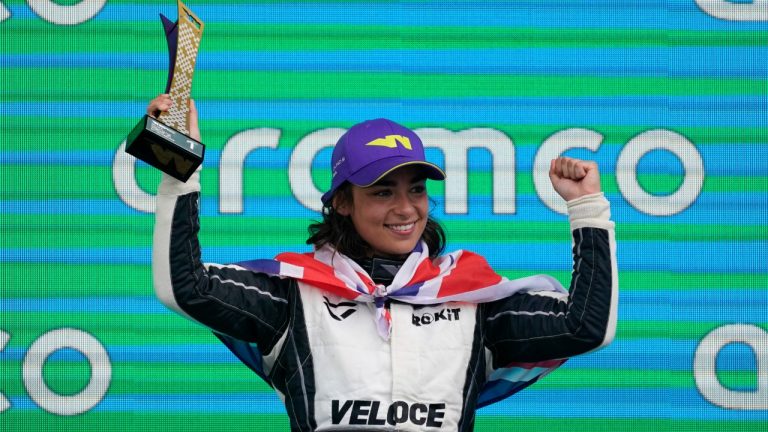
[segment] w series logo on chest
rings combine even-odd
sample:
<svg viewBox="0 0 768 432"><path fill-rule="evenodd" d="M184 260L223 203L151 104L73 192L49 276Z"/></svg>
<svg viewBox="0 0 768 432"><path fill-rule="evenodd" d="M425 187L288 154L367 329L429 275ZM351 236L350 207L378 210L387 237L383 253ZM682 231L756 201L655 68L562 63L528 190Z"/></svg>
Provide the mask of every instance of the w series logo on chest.
<svg viewBox="0 0 768 432"><path fill-rule="evenodd" d="M327 297L323 296L324 303L331 318L338 321L341 321L347 318L351 315L356 312L357 303L349 301L344 301L337 303L332 303Z"/></svg>

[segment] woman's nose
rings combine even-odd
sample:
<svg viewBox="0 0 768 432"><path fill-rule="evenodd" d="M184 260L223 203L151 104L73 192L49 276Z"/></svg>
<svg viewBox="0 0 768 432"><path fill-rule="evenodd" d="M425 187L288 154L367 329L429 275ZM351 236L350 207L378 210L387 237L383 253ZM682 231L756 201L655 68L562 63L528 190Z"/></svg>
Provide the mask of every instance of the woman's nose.
<svg viewBox="0 0 768 432"><path fill-rule="evenodd" d="M394 203L394 209L397 214L406 215L411 215L415 211L415 207L408 194L409 193L396 193Z"/></svg>

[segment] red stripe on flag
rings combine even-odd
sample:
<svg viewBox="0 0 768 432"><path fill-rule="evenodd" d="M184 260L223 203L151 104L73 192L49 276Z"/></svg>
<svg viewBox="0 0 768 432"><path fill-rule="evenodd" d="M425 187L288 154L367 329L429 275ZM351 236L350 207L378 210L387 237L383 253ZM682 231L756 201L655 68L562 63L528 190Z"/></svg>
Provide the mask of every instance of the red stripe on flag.
<svg viewBox="0 0 768 432"><path fill-rule="evenodd" d="M375 284L370 278L367 274L356 272L356 274L360 279L365 284L369 294L373 294L376 288Z"/></svg>
<svg viewBox="0 0 768 432"><path fill-rule="evenodd" d="M502 277L496 273L482 256L475 254L471 252L463 251L451 273L442 280L442 284L437 295L438 298L469 292L497 284L502 280Z"/></svg>
<svg viewBox="0 0 768 432"><path fill-rule="evenodd" d="M419 265L410 281L406 285L408 286L427 281L432 279L438 276L440 272L439 267L433 264L432 260L428 259L424 259Z"/></svg>
<svg viewBox="0 0 768 432"><path fill-rule="evenodd" d="M303 268L303 276L300 280L329 292L347 299L353 300L357 298L360 294L349 289L344 282L335 276L333 268L319 261L315 260L311 254L300 254L287 252L277 255L275 259L281 262L297 266Z"/></svg>

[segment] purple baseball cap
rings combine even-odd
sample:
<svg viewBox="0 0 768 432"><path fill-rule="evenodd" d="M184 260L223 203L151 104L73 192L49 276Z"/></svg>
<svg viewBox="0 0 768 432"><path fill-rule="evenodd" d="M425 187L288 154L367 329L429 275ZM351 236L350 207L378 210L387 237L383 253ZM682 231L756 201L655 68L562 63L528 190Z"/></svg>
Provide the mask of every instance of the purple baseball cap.
<svg viewBox="0 0 768 432"><path fill-rule="evenodd" d="M445 180L445 173L441 168L425 160L425 152L420 138L411 130L390 120L381 118L362 122L351 127L336 143L331 160L332 182L330 189L322 197L322 202L327 205L338 188L346 181L361 187L371 186L393 170L408 165L418 165L422 167L426 177L435 180Z"/></svg>

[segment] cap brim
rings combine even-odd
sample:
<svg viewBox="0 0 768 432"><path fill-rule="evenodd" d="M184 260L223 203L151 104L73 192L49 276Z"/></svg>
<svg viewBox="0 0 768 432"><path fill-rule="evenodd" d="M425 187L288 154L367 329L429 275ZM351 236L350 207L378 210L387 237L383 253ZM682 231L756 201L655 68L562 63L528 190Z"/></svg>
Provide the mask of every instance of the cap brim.
<svg viewBox="0 0 768 432"><path fill-rule="evenodd" d="M356 186L363 187L368 187L374 184L390 173L402 167L413 165L419 166L425 174L425 178L442 181L446 178L445 172L438 166L425 161L416 161L406 158L389 158L376 161L362 168L355 173L351 175L345 180ZM336 190L341 184L335 187L323 194L321 199L324 205L328 205ZM398 164L396 159L403 160Z"/></svg>
<svg viewBox="0 0 768 432"><path fill-rule="evenodd" d="M425 177L434 180L444 180L446 176L445 172L436 165L425 161L416 161L407 158L388 158L376 161L362 168L348 177L348 181L353 184L360 187L368 187L374 184L390 173L400 168L407 166L419 166L425 174ZM398 159L403 161L398 163Z"/></svg>

